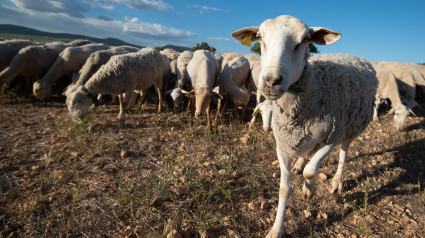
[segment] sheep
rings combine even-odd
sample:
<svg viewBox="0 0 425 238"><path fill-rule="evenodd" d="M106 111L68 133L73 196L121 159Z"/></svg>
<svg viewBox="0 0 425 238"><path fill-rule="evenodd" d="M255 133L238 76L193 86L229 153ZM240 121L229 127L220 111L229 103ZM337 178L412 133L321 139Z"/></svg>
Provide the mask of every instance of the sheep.
<svg viewBox="0 0 425 238"><path fill-rule="evenodd" d="M18 52L21 49L27 46L32 45L41 45L41 43L37 43L32 41L24 40L6 40L1 42L0 43L0 72L4 70L9 64L13 58Z"/></svg>
<svg viewBox="0 0 425 238"><path fill-rule="evenodd" d="M400 65L404 68L406 68L411 71L415 79L416 85L416 86L420 88L421 90L417 96L422 97L420 98L423 102L425 98L425 65L421 65L413 63L403 63ZM418 91L415 92L418 93Z"/></svg>
<svg viewBox="0 0 425 238"><path fill-rule="evenodd" d="M162 111L161 102L162 104L162 82L164 77L168 77L170 73L170 67L169 62L166 56L161 54L156 50L152 48L145 48L136 52L119 55L115 55L92 76L84 85L80 85L77 89L68 96L66 100L68 109L72 115L81 117L86 114L91 103L96 101L95 95L102 94L114 94L119 95L120 107L118 118L120 122L124 122L125 116L124 110L128 99L125 95L131 95L135 89L144 92L153 85L156 87L159 98L158 112ZM124 97L120 95L125 93Z"/></svg>
<svg viewBox="0 0 425 238"><path fill-rule="evenodd" d="M375 62L379 65L391 71L394 75L397 81L398 88L403 102L408 108L412 109L419 104L415 101L416 93L416 84L414 76L410 71L402 67L400 63L394 62L389 62L384 61L380 62Z"/></svg>
<svg viewBox="0 0 425 238"><path fill-rule="evenodd" d="M387 98L391 101L392 107L389 113L394 113L394 120L396 128L399 130L404 129L406 117L409 115L410 109L403 105L401 101L397 84L394 74L389 70L373 62L373 66L376 72L376 75L379 82L376 97L373 119L376 121L378 120L378 108L382 101L381 99L385 99Z"/></svg>
<svg viewBox="0 0 425 238"><path fill-rule="evenodd" d="M74 40L69 42L68 44L71 46L80 46L88 44L94 43L93 41L86 39L76 39Z"/></svg>
<svg viewBox="0 0 425 238"><path fill-rule="evenodd" d="M193 56L193 52L189 51L183 51L179 56L177 59L176 70L176 80L175 87L172 89L167 91L166 94L170 94L172 98L173 102L175 108L179 108L181 106L182 102L183 96L188 93L185 89L184 90L186 84L190 84L190 79L187 70L188 65Z"/></svg>
<svg viewBox="0 0 425 238"><path fill-rule="evenodd" d="M101 50L109 49L110 47L103 44L96 43L93 43L80 46L72 46L68 47L61 52L54 63L43 77L35 82L34 81L33 88L33 93L39 100L43 101L47 97L51 95L53 88L56 84L58 80L61 76L66 75L70 76L74 73L78 72L87 59L91 53ZM58 90L62 90L63 88Z"/></svg>
<svg viewBox="0 0 425 238"><path fill-rule="evenodd" d="M22 48L13 58L9 66L0 73L0 80L3 85L7 87L9 86L13 79L19 75L25 77L24 88L32 86L33 82L38 78L42 76L46 73L57 57L65 48L69 46L67 43L61 42L53 42L42 45L32 45Z"/></svg>
<svg viewBox="0 0 425 238"><path fill-rule="evenodd" d="M191 110L191 115L195 115L196 119L200 117L203 111L206 111L207 117L207 127L210 131L211 127L210 112L210 103L213 96L223 99L217 92L213 91L218 75L218 64L216 60L210 52L205 50L198 50L193 53L193 57L190 61L187 67L187 71L193 87L193 90L187 93L186 92L186 96L192 99L195 99L195 103L191 99L189 103ZM194 112L195 107L196 111Z"/></svg>
<svg viewBox="0 0 425 238"><path fill-rule="evenodd" d="M246 109L246 105L248 104L249 100L249 94L245 86L249 82L250 65L248 60L243 56L237 56L229 61L223 69L218 79L219 93L221 95L228 93L232 97L235 107L235 114L237 111L237 107L242 106ZM218 102L217 111L213 126L218 126L218 119L221 107L222 102L219 98Z"/></svg>
<svg viewBox="0 0 425 238"><path fill-rule="evenodd" d="M222 60L220 66L221 66L221 70L223 70L227 63L232 59L236 57L241 56L241 54L235 52L232 52L228 53L224 53L222 56Z"/></svg>
<svg viewBox="0 0 425 238"><path fill-rule="evenodd" d="M90 78L102 65L106 64L113 55L118 55L133 52L139 51L140 49L135 47L129 46L117 46L119 47L114 47L110 49L96 51L89 56L79 71L73 79L71 84L67 88L64 93L65 96L69 96L71 92L75 91L76 88L81 85L84 85Z"/></svg>
<svg viewBox="0 0 425 238"><path fill-rule="evenodd" d="M261 60L262 68L260 80L264 81L260 89L267 99L274 101L272 126L276 144L277 155L281 172L278 207L275 221L267 237L281 237L284 232L284 217L286 205L290 190L290 166L291 158L296 156L304 158L313 155L309 163L304 167L303 174L305 180L302 192L304 198L311 199L315 192L315 180L320 164L336 145L341 144L340 157L338 169L332 181L332 192L342 192L342 174L345 157L350 144L368 125L372 118L376 91L378 83L374 70L371 64L365 60L354 56L342 54L317 55L309 58L308 44L312 42L323 45L332 44L340 39L341 34L323 27L314 27L310 28L299 19L285 15L264 21L260 26L243 28L232 33L231 36L246 45L250 45L251 41L261 40ZM286 93L289 87L293 93Z"/></svg>

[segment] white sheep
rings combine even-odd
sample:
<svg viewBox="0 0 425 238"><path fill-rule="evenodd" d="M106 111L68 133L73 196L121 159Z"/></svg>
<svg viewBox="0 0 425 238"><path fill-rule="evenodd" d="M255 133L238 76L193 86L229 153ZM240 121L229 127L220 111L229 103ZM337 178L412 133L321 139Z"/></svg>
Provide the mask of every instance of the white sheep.
<svg viewBox="0 0 425 238"><path fill-rule="evenodd" d="M38 99L43 100L47 97L51 95L54 87L61 76L67 75L71 79L72 74L78 72L81 68L91 53L101 50L109 49L110 47L103 44L96 43L93 43L80 46L71 46L64 49L59 55L56 59L54 63L43 77L35 82L34 81L33 88L33 93ZM63 88L58 90L63 91Z"/></svg>
<svg viewBox="0 0 425 238"><path fill-rule="evenodd" d="M231 52L229 53L225 53L221 55L222 59L220 65L220 67L222 71L227 64L228 62L229 61L236 57L241 56L241 54L235 52Z"/></svg>
<svg viewBox="0 0 425 238"><path fill-rule="evenodd" d="M378 83L375 73L371 64L364 60L353 56L341 54L332 55L314 56L308 60L309 53L308 44L312 42L323 45L333 43L340 39L341 34L323 27L314 27L310 28L298 19L290 16L281 16L264 21L259 27L249 27L238 30L230 35L248 46L251 41L261 40L261 57L262 69L260 78L264 83L261 89L266 98L274 101L272 126L276 143L277 155L281 172L279 199L276 218L273 226L267 237L277 238L282 236L284 232L284 216L290 189L290 165L292 157L313 157L303 170L305 181L302 192L304 198L311 199L315 192L315 177L318 173L319 165L336 145L341 144L340 157L338 169L332 181L332 192L342 191L342 173L344 162L349 145L368 125L372 119L376 90ZM286 93L289 87L297 93Z"/></svg>
<svg viewBox="0 0 425 238"><path fill-rule="evenodd" d="M126 54L127 53L139 51L140 49L135 47L129 46L118 46L110 49L104 50L100 50L93 53L88 57L84 64L79 71L75 76L72 81L72 82L67 88L64 93L65 96L69 96L71 92L75 91L78 86L83 85L89 80L91 76L97 72L100 67L108 62L110 58L114 55Z"/></svg>
<svg viewBox="0 0 425 238"><path fill-rule="evenodd" d="M405 104L408 108L412 109L420 104L415 101L416 95L416 83L415 78L411 71L401 66L401 64L397 62L391 62L384 61L380 62L376 62L378 65L388 69L393 73L397 81L398 88L402 99L403 104Z"/></svg>
<svg viewBox="0 0 425 238"><path fill-rule="evenodd" d="M391 102L392 108L388 114L394 113L394 120L397 130L404 129L406 117L410 114L410 109L403 105L400 97L398 88L396 80L394 74L389 70L373 62L372 64L376 72L377 78L379 82L377 92L373 118L377 121L378 119L378 109L381 103L382 103L382 99L389 99Z"/></svg>
<svg viewBox="0 0 425 238"><path fill-rule="evenodd" d="M54 42L41 45L32 45L22 48L13 58L8 67L3 70L0 74L0 80L5 86L9 86L13 79L19 75L24 76L24 88L31 87L34 81L45 74L49 69L54 62L57 57L69 44L62 42Z"/></svg>
<svg viewBox="0 0 425 238"><path fill-rule="evenodd" d="M170 73L170 67L168 58L152 48L145 48L137 52L130 53L112 56L110 60L104 65L83 85L78 87L76 91L72 92L67 98L67 106L72 115L80 117L86 113L89 107L95 99L97 94L112 94L119 95L120 103L120 110L118 118L123 123L125 116L125 109L128 98L125 95L130 95L135 91L133 90L144 91L153 85L156 87L159 98L159 102L158 111L161 112L162 96L162 83L164 77L169 77Z"/></svg>
<svg viewBox="0 0 425 238"><path fill-rule="evenodd" d="M243 56L237 56L230 60L222 70L218 80L219 92L220 95L229 94L233 100L235 107L235 113L237 113L237 108L240 106L244 106L244 112L249 101L249 94L245 86L249 83L250 66L249 61ZM218 126L218 119L220 112L222 101L221 99L218 99L217 111L213 126Z"/></svg>
<svg viewBox="0 0 425 238"><path fill-rule="evenodd" d="M191 109L191 114L194 114L196 118L200 117L203 111L206 111L207 117L207 125L208 129L211 129L210 104L212 97L217 97L223 99L220 95L213 90L217 79L219 70L217 61L209 51L203 50L198 50L193 53L193 57L190 61L187 67L187 71L193 87L193 90L187 93L186 92L186 96L192 99L189 104ZM195 107L196 111L194 112Z"/></svg>
<svg viewBox="0 0 425 238"><path fill-rule="evenodd" d="M189 90L187 86L185 85L190 84L190 79L187 70L188 65L193 56L193 52L189 51L184 51L179 55L177 59L176 70L176 80L175 87L172 89L167 91L166 94L170 94L172 98L174 105L175 108L180 108L180 107L182 103L183 96L189 92L185 90L185 87L188 91Z"/></svg>
<svg viewBox="0 0 425 238"><path fill-rule="evenodd" d="M21 49L27 46L32 45L41 45L41 43L37 43L32 41L24 40L18 40L14 39L12 40L5 40L0 42L0 72L6 68L9 64L13 58L19 51Z"/></svg>

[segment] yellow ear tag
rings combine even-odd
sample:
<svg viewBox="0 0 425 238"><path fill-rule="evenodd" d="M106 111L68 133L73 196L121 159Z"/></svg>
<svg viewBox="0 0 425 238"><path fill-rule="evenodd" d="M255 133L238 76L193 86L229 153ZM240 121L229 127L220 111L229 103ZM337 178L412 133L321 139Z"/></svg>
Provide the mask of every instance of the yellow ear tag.
<svg viewBox="0 0 425 238"><path fill-rule="evenodd" d="M251 42L252 34L250 31L249 33L247 33L243 39L242 39L240 43L244 45L249 47L251 46Z"/></svg>
<svg viewBox="0 0 425 238"><path fill-rule="evenodd" d="M194 94L190 94L189 97L191 99L195 98L195 95Z"/></svg>

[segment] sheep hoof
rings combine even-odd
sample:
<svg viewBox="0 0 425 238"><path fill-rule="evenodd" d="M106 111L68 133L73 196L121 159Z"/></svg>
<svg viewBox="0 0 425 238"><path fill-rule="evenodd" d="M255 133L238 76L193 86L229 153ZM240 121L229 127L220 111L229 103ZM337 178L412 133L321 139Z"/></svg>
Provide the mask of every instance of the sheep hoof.
<svg viewBox="0 0 425 238"><path fill-rule="evenodd" d="M253 130L255 126L255 123L250 122L249 125L249 130Z"/></svg>
<svg viewBox="0 0 425 238"><path fill-rule="evenodd" d="M331 187L330 192L334 194L335 193L338 191L338 194L341 194L342 192L342 188L343 182L336 178L334 178L331 183Z"/></svg>
<svg viewBox="0 0 425 238"><path fill-rule="evenodd" d="M291 171L292 173L297 174L302 174L302 168L294 167L293 167Z"/></svg>
<svg viewBox="0 0 425 238"><path fill-rule="evenodd" d="M310 201L314 195L316 190L317 189L313 186L311 189L307 188L305 184L304 183L302 190L302 195L303 199L308 200L306 201Z"/></svg>

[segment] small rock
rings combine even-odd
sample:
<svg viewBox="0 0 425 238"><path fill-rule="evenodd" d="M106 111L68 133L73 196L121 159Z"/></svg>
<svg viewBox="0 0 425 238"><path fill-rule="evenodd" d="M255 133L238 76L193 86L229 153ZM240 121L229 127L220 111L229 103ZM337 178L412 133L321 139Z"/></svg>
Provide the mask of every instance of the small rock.
<svg viewBox="0 0 425 238"><path fill-rule="evenodd" d="M321 180L326 180L327 179L327 175L323 173L319 173L319 175L318 175Z"/></svg>
<svg viewBox="0 0 425 238"><path fill-rule="evenodd" d="M373 159L371 162L372 166L376 166L377 164L377 160Z"/></svg>
<svg viewBox="0 0 425 238"><path fill-rule="evenodd" d="M121 158L123 158L127 157L128 153L128 151L125 151L123 148L120 153Z"/></svg>
<svg viewBox="0 0 425 238"><path fill-rule="evenodd" d="M279 165L279 161L277 160L276 160L272 162L272 165L277 166L275 165Z"/></svg>
<svg viewBox="0 0 425 238"><path fill-rule="evenodd" d="M219 170L218 174L221 175L225 175L226 173L225 169L221 169L223 170Z"/></svg>
<svg viewBox="0 0 425 238"><path fill-rule="evenodd" d="M200 238L208 238L208 232L205 230L200 230L198 231Z"/></svg>
<svg viewBox="0 0 425 238"><path fill-rule="evenodd" d="M280 177L280 174L276 172L277 173L273 173L272 177L273 175L273 179L274 177L275 179Z"/></svg>
<svg viewBox="0 0 425 238"><path fill-rule="evenodd" d="M310 211L306 210L303 211L305 218L310 218L312 215Z"/></svg>
<svg viewBox="0 0 425 238"><path fill-rule="evenodd" d="M248 208L251 210L255 210L255 204L252 202L251 201L248 205Z"/></svg>
<svg viewBox="0 0 425 238"><path fill-rule="evenodd" d="M266 201L262 201L264 202L261 202L260 208L263 210L267 210L269 207L269 203Z"/></svg>

